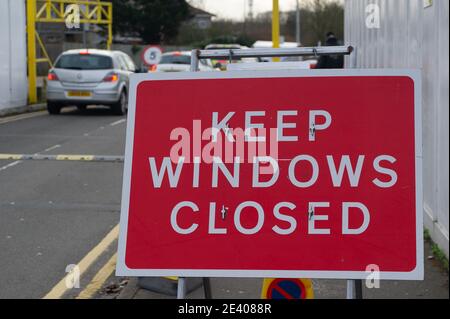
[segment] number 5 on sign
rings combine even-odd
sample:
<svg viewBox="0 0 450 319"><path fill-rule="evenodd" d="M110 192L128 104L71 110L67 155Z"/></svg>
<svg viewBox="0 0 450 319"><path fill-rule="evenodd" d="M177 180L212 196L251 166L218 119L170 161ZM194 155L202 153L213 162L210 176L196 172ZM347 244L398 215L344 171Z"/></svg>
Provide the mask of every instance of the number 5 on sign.
<svg viewBox="0 0 450 319"><path fill-rule="evenodd" d="M314 293L312 285L312 281L309 279L284 279L264 278L261 296L262 299L314 299Z"/></svg>

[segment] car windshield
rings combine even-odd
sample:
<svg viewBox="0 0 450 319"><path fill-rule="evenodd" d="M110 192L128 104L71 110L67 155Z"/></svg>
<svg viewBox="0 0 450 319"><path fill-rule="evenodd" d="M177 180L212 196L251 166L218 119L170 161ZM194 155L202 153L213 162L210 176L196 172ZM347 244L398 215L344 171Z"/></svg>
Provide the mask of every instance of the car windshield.
<svg viewBox="0 0 450 319"><path fill-rule="evenodd" d="M187 55L177 55L173 54L175 55L163 55L161 59L160 64L179 64L190 65L191 63L191 57Z"/></svg>
<svg viewBox="0 0 450 319"><path fill-rule="evenodd" d="M113 63L111 58L107 56L100 55L84 54L68 54L60 57L55 66L57 68L65 69L86 70L96 70L113 69Z"/></svg>

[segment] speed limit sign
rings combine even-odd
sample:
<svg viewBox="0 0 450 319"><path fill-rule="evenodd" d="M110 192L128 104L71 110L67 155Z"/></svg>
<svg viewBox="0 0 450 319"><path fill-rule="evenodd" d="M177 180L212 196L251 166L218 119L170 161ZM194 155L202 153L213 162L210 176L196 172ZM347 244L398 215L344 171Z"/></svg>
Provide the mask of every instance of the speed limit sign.
<svg viewBox="0 0 450 319"><path fill-rule="evenodd" d="M158 46L147 46L142 52L141 58L143 62L147 65L154 65L159 63L161 59L162 53L162 49Z"/></svg>

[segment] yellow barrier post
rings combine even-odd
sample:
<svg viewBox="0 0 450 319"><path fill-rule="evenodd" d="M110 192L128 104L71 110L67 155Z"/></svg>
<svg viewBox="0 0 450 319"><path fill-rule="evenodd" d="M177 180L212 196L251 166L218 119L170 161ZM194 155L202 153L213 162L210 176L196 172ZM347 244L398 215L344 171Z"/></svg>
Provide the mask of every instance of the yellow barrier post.
<svg viewBox="0 0 450 319"><path fill-rule="evenodd" d="M32 104L37 103L36 79L37 75L36 66L36 56L35 35L36 29L35 31L36 0L27 0L27 36L28 68L28 89L29 103Z"/></svg>
<svg viewBox="0 0 450 319"><path fill-rule="evenodd" d="M273 48L279 48L280 46L280 36L279 15L279 1L277 0L273 0L272 22L272 38ZM280 58L276 57L272 59L275 62L279 62Z"/></svg>
<svg viewBox="0 0 450 319"><path fill-rule="evenodd" d="M113 10L112 4L111 3L108 7L108 22L109 20L108 27L108 32L107 49L110 50L111 50L113 34L112 28L112 24Z"/></svg>
<svg viewBox="0 0 450 319"><path fill-rule="evenodd" d="M65 9L67 5L75 5L84 6L84 10L80 10L80 23L87 23L107 25L108 31L108 38L106 44L107 49L111 49L113 37L112 22L113 6L111 2L97 0L93 1L87 0L26 0L27 28L27 54L28 76L28 99L30 104L37 103L37 63L42 62L48 62L52 67L52 62L49 57L42 41L36 31L36 22L45 23L62 23L66 22L66 14ZM45 58L37 58L36 49L36 40L37 40L44 54Z"/></svg>

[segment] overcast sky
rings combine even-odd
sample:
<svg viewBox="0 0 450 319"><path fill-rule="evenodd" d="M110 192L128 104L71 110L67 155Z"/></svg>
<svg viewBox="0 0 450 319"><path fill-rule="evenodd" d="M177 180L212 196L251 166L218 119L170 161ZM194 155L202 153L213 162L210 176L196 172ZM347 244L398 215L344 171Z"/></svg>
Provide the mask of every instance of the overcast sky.
<svg viewBox="0 0 450 319"><path fill-rule="evenodd" d="M228 18L232 19L243 20L244 12L248 12L248 0L189 0L189 2L200 7L205 10L215 14L220 18ZM272 11L272 0L253 0L253 7L254 15L266 11ZM279 0L280 11L285 11L294 9L296 5L296 0Z"/></svg>

